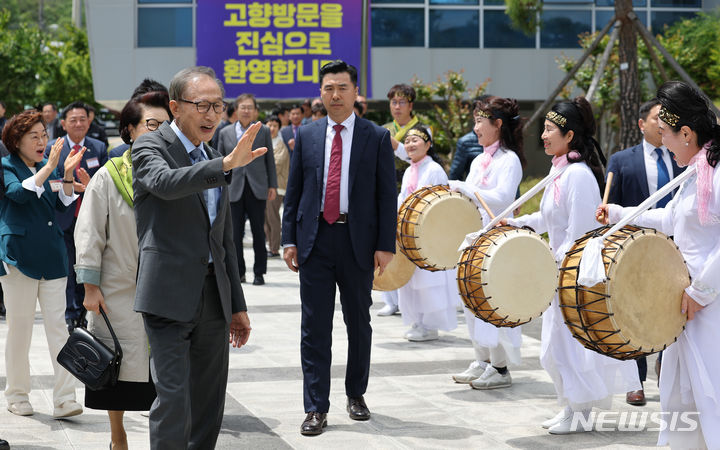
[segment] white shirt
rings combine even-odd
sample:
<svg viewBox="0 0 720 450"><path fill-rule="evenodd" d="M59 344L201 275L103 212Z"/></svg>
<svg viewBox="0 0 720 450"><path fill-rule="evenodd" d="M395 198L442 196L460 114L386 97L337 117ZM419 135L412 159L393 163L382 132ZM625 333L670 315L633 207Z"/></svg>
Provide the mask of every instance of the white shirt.
<svg viewBox="0 0 720 450"><path fill-rule="evenodd" d="M599 187L592 171L583 161L578 163L570 163L566 170L559 176L560 204L556 206L554 184L550 183L545 189L540 204L540 211L513 219L508 219L509 224L517 226L529 226L539 233L548 232L550 246L554 253L556 261L560 264L573 243L587 232L600 226L595 220L595 210L601 200ZM556 169L551 166L551 171Z"/></svg>
<svg viewBox="0 0 720 450"><path fill-rule="evenodd" d="M246 132L247 128L243 128L243 127L239 120L235 122L235 129L237 141L239 141L244 133ZM253 124L255 122L249 122L248 127Z"/></svg>
<svg viewBox="0 0 720 450"><path fill-rule="evenodd" d="M481 172L480 163L480 155L474 158L471 164L466 182L482 197L494 214L498 214L512 204L515 199L518 187L522 179L522 166L519 158L516 153L510 150L500 147L493 156L490 163L485 171ZM491 219L483 207L478 209L481 212L484 224L489 223ZM487 178L487 184L482 184L482 180ZM475 202L475 196L470 197Z"/></svg>
<svg viewBox="0 0 720 450"><path fill-rule="evenodd" d="M650 195L654 194L658 189L658 176L657 161L658 157L655 151L655 147L644 139L643 140L643 147L645 166L647 178L649 194ZM663 153L663 161L666 165L670 181L674 178L672 162L669 152L665 146L660 147Z"/></svg>
<svg viewBox="0 0 720 450"><path fill-rule="evenodd" d="M340 182L340 213L347 213L349 202L348 198L349 180L349 170L351 151L355 120L354 111L342 124L344 127L340 133L342 144L341 179ZM337 124L328 115L327 122L324 155L323 184L321 206L321 210L324 211L324 206L327 180L332 148L332 142L336 133L333 127Z"/></svg>
<svg viewBox="0 0 720 450"><path fill-rule="evenodd" d="M67 135L63 137L65 137L68 143L70 149L72 150L73 148L76 144L71 139L69 135ZM85 145L84 144L85 137L82 138L80 142L77 143L81 148Z"/></svg>

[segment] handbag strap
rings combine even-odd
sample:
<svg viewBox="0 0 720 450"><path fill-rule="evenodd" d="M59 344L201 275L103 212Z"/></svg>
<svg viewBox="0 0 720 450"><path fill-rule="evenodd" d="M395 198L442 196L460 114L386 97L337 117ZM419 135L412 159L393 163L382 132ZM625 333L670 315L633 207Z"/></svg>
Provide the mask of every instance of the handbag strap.
<svg viewBox="0 0 720 450"><path fill-rule="evenodd" d="M123 355L121 346L106 314L101 306L99 306L99 310L109 330L114 342L114 352L117 357L122 358Z"/></svg>

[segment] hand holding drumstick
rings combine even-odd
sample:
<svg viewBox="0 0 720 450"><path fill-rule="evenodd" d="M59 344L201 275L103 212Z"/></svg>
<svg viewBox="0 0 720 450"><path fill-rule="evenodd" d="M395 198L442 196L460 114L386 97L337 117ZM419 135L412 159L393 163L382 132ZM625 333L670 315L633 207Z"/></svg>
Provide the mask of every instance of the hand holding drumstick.
<svg viewBox="0 0 720 450"><path fill-rule="evenodd" d="M598 207L595 214L595 217L598 222L606 226L609 222L609 208L607 204L609 196L611 186L614 174L612 172L608 172L607 179L605 189L603 197L602 202Z"/></svg>

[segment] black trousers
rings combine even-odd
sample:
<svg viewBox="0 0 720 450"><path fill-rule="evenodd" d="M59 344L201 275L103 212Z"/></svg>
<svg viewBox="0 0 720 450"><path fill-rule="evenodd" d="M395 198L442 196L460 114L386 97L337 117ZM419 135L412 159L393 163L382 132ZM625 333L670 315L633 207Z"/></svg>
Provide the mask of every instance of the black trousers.
<svg viewBox="0 0 720 450"><path fill-rule="evenodd" d="M265 234L264 229L266 200L262 200L255 197L250 188L247 184L239 201L230 203L233 227L233 236L237 252L238 262L240 275L244 277L246 270L246 266L243 254L243 244L245 217L249 218L253 242L254 258L253 273L256 275L264 275L267 271L267 253L265 245Z"/></svg>
<svg viewBox="0 0 720 450"><path fill-rule="evenodd" d="M152 449L213 449L219 434L222 422L227 381L229 356L229 325L225 320L214 272L206 276L200 305L191 322L180 322L149 314L142 314L151 349L151 373L157 396L150 410L150 441Z"/></svg>
<svg viewBox="0 0 720 450"><path fill-rule="evenodd" d="M74 219L72 224L69 229L65 230L63 235L68 257L68 272L66 288L66 309L65 316L66 320L78 320L85 317L86 311L83 305L85 292L84 285L76 283L76 274L74 268L76 261L76 251L74 239L74 231L76 219Z"/></svg>
<svg viewBox="0 0 720 450"><path fill-rule="evenodd" d="M314 247L309 257L299 268L301 302L302 306L301 333L301 357L303 373L304 401L305 411L329 412L332 333L336 291L336 285L340 292L340 299L348 342L348 355L345 379L345 392L350 398L364 395L368 385L372 334L370 322L371 291L373 276L373 267L360 267L355 260L351 246L348 226L344 224L329 225L321 219Z"/></svg>

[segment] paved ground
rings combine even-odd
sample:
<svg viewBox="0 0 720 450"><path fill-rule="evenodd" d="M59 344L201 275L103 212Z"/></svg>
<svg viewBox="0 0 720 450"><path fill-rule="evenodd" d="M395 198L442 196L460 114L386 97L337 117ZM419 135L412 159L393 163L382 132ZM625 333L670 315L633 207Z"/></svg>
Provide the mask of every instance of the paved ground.
<svg viewBox="0 0 720 450"><path fill-rule="evenodd" d="M317 437L303 437L298 432L303 418L299 339L300 308L297 276L286 269L282 260L270 259L265 286L244 285L253 327L251 341L243 349L231 351L229 380L224 422L217 448L283 449L288 448L366 449L485 448L599 448L654 447L658 435L652 431L624 432L599 431L569 436L550 436L539 424L557 412L553 386L538 362L540 321L524 326L523 365L511 370L514 382L511 388L492 391L477 391L451 381L450 374L464 370L472 354L462 313L458 312L459 328L430 343L409 343L401 337L406 329L400 316L381 318L373 314L382 304L372 305L374 335L370 383L366 398L373 415L369 422L353 422L345 414L343 380L346 356L345 331L338 302L335 318L332 393L327 432ZM37 317L31 351L32 391L30 399L37 413L30 417L17 417L6 411L5 399L0 395L0 437L9 440L13 449L104 449L109 443L109 425L105 411L88 410L71 420L52 420L52 373L41 320ZM126 422L131 450L148 448L148 419L139 413L127 413ZM658 411L658 393L653 372L646 388L649 402L646 407L630 407L620 395L613 402L614 411ZM0 320L0 353L4 352L7 329L4 320ZM4 358L0 358L0 388L5 384ZM251 260L251 250L246 246L246 260ZM83 399L83 389L78 385L78 398Z"/></svg>

